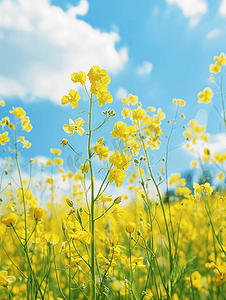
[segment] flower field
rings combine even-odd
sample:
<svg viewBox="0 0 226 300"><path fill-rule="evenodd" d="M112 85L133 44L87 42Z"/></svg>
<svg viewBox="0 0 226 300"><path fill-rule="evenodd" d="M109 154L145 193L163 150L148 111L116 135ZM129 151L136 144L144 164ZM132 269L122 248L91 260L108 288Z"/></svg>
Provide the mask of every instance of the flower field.
<svg viewBox="0 0 226 300"><path fill-rule="evenodd" d="M201 125L194 119L187 121L182 108L187 104L181 99L173 99L175 114L171 120L166 121L169 116L159 107L144 107L135 95L130 94L122 100L121 119L115 122L116 112L107 106L114 101L108 89L111 80L106 70L94 65L87 74L80 72L71 74L71 80L82 85L88 98L84 102L78 92L72 89L62 97L61 104L71 106L71 116L67 124L61 124L65 133L65 138L59 142L59 149L50 149L52 157L40 165L34 158L25 164L21 163L24 151L32 146L28 139L32 132L32 123L22 107L13 107L5 116L4 101L0 102L1 119L0 148L2 159L0 185L0 299L32 300L37 299L59 300L88 299L158 300L162 299L185 300L222 300L226 298L226 191L224 186L226 153L220 151L212 154L208 146L211 137L205 125ZM207 87L197 95L200 105L213 105L226 134L226 125L224 80L226 57L222 52L219 57L214 57L215 63L210 65L210 82L212 87ZM168 165L171 137L178 124L181 124L180 130L185 142L177 147L187 147L191 152L196 153L197 159L190 162L190 168L199 170L199 179L190 186L180 173L169 174ZM66 170L66 164L60 156L67 146L79 158L80 170L75 173ZM114 122L109 134L116 144L114 152L107 147L107 137L102 136L101 129ZM82 153L79 149L79 139L85 140L86 148ZM38 169L42 175L38 181L33 180ZM163 121L168 125L168 132L163 132L162 126ZM160 148L165 148L165 156L158 154ZM59 179L68 188L61 188ZM151 158L155 152L155 163ZM170 159L175 159L172 151Z"/></svg>

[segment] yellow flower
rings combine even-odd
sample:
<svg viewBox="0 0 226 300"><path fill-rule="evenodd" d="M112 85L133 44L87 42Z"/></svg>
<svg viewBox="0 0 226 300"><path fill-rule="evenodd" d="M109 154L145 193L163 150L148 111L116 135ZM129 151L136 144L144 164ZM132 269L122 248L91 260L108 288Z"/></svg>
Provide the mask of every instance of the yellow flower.
<svg viewBox="0 0 226 300"><path fill-rule="evenodd" d="M131 223L131 222L127 224L126 227L126 231L131 234L134 232L135 227L135 223Z"/></svg>
<svg viewBox="0 0 226 300"><path fill-rule="evenodd" d="M14 124L13 123L9 123L8 126L9 129L14 129Z"/></svg>
<svg viewBox="0 0 226 300"><path fill-rule="evenodd" d="M98 199L100 200L100 202L104 203L108 201L112 201L112 195L106 196L105 197L103 193L101 193Z"/></svg>
<svg viewBox="0 0 226 300"><path fill-rule="evenodd" d="M127 136L129 133L128 127L127 126L124 122L120 121L119 121L115 123L114 127L114 131L111 131L111 135L115 138L119 137L121 140L125 140Z"/></svg>
<svg viewBox="0 0 226 300"><path fill-rule="evenodd" d="M47 166L52 164L52 160L50 159L48 159L46 163L46 167Z"/></svg>
<svg viewBox="0 0 226 300"><path fill-rule="evenodd" d="M40 207L36 207L34 210L34 218L38 221L43 220L45 217L46 219L47 213L46 209L45 211L40 205Z"/></svg>
<svg viewBox="0 0 226 300"><path fill-rule="evenodd" d="M71 78L71 80L75 83L79 82L83 85L85 84L86 80L86 75L85 73L80 71L80 72L77 73L77 72L72 73Z"/></svg>
<svg viewBox="0 0 226 300"><path fill-rule="evenodd" d="M46 233L45 234L44 236L46 240L49 245L56 245L59 241L59 236L55 233L51 231Z"/></svg>
<svg viewBox="0 0 226 300"><path fill-rule="evenodd" d="M224 179L225 177L224 173L222 171L218 176L220 180Z"/></svg>
<svg viewBox="0 0 226 300"><path fill-rule="evenodd" d="M99 92L97 93L97 97L99 101L99 106L102 107L106 102L108 103L112 103L113 101L113 100L112 96L111 96L109 91L102 91L104 92Z"/></svg>
<svg viewBox="0 0 226 300"><path fill-rule="evenodd" d="M198 103L205 102L203 103L207 103L211 102L211 99L213 95L211 89L208 87L204 89L204 91L199 93L198 96L199 98Z"/></svg>
<svg viewBox="0 0 226 300"><path fill-rule="evenodd" d="M125 153L121 153L117 150L112 154L114 155L110 156L109 161L111 163L117 167L119 169L123 169L128 170L129 164L130 158L131 160L132 155L129 154L127 157Z"/></svg>
<svg viewBox="0 0 226 300"><path fill-rule="evenodd" d="M73 234L71 236L73 239L78 240L83 243L90 244L91 244L92 240L92 234L86 231L82 230L79 230L77 231Z"/></svg>
<svg viewBox="0 0 226 300"><path fill-rule="evenodd" d="M17 223L17 219L18 219L16 214L12 212L7 214L1 218L1 222L7 226L13 226Z"/></svg>
<svg viewBox="0 0 226 300"><path fill-rule="evenodd" d="M214 268L214 272L217 277L217 279L215 283L215 286L218 286L224 283L225 281L226 283L226 266L222 265L218 266L217 266L215 270Z"/></svg>
<svg viewBox="0 0 226 300"><path fill-rule="evenodd" d="M129 98L125 97L122 99L123 105L124 107L125 103L127 105L129 105L128 99Z"/></svg>
<svg viewBox="0 0 226 300"><path fill-rule="evenodd" d="M5 133L0 134L0 144L4 146L10 139L8 136L8 132L3 132Z"/></svg>
<svg viewBox="0 0 226 300"><path fill-rule="evenodd" d="M107 71L103 69L99 69L101 68L98 66L93 66L90 70L87 75L89 77L90 83L95 83L97 81L101 80L101 78L107 75Z"/></svg>
<svg viewBox="0 0 226 300"><path fill-rule="evenodd" d="M24 118L26 114L24 110L20 107L16 108L13 107L13 108L12 112L10 109L10 113L14 113L15 114L17 118L23 119Z"/></svg>
<svg viewBox="0 0 226 300"><path fill-rule="evenodd" d="M57 149L50 149L51 152L56 155L60 155L61 154L61 150Z"/></svg>
<svg viewBox="0 0 226 300"><path fill-rule="evenodd" d="M10 121L8 116L4 118L3 117L0 123L3 127L7 124L9 124Z"/></svg>
<svg viewBox="0 0 226 300"><path fill-rule="evenodd" d="M191 161L190 163L190 167L191 169L196 167L197 165L197 161Z"/></svg>
<svg viewBox="0 0 226 300"><path fill-rule="evenodd" d="M96 154L99 156L99 161L103 160L102 159L102 158L107 159L108 159L109 154L109 150L108 147L102 146L102 144L97 141L96 145L93 146L94 152Z"/></svg>
<svg viewBox="0 0 226 300"><path fill-rule="evenodd" d="M6 211L14 211L14 204L10 201L9 201L6 207Z"/></svg>
<svg viewBox="0 0 226 300"><path fill-rule="evenodd" d="M63 139L61 143L62 147L64 147L68 142L68 140L67 139Z"/></svg>
<svg viewBox="0 0 226 300"><path fill-rule="evenodd" d="M124 120L126 117L130 117L131 116L131 112L129 108L126 108L124 107L121 113L121 114L123 117Z"/></svg>
<svg viewBox="0 0 226 300"><path fill-rule="evenodd" d="M83 174L87 174L89 169L89 163L85 164L82 164L81 167L81 171Z"/></svg>
<svg viewBox="0 0 226 300"><path fill-rule="evenodd" d="M148 112L152 112L156 111L156 108L154 107L148 107L147 110Z"/></svg>
<svg viewBox="0 0 226 300"><path fill-rule="evenodd" d="M126 173L125 172L121 170L116 168L112 168L110 171L110 175L108 177L109 182L112 183L114 180L116 185L118 187L120 187L122 185L123 181L126 177Z"/></svg>
<svg viewBox="0 0 226 300"><path fill-rule="evenodd" d="M65 96L65 94L62 98L61 103L64 105L70 102L73 110L75 108L78 106L78 101L79 101L81 97L80 96L77 92L72 89L71 89L69 93L69 96Z"/></svg>
<svg viewBox="0 0 226 300"><path fill-rule="evenodd" d="M55 158L54 157L53 162L60 166L63 165L63 160L60 158Z"/></svg>
<svg viewBox="0 0 226 300"><path fill-rule="evenodd" d="M4 100L0 100L0 106L4 107L5 105L5 104Z"/></svg>
<svg viewBox="0 0 226 300"><path fill-rule="evenodd" d="M131 94L129 94L128 97L129 104L130 102L133 107L138 101L138 97Z"/></svg>
<svg viewBox="0 0 226 300"><path fill-rule="evenodd" d="M3 270L1 271L0 272L0 286L5 287L7 287L8 283L12 283L16 281L16 278L13 276L8 276L8 272L4 270Z"/></svg>
<svg viewBox="0 0 226 300"><path fill-rule="evenodd" d="M226 57L224 53L222 52L219 57L215 56L214 59L216 63L214 64L216 65L212 64L210 66L210 72L217 73L221 71L221 69L222 65L226 64Z"/></svg>
<svg viewBox="0 0 226 300"><path fill-rule="evenodd" d="M82 127L83 123L84 125L84 120L81 118L79 118L74 122L70 117L69 121L69 125L63 125L63 128L66 133L70 133L69 136L70 136L74 134L74 131L78 131L77 132L81 137L84 131L84 129Z"/></svg>

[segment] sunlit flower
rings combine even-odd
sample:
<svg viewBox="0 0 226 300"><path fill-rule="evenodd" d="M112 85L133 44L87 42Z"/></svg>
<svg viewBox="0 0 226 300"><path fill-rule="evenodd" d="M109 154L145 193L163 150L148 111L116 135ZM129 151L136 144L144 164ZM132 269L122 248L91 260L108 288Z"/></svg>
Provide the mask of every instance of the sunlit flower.
<svg viewBox="0 0 226 300"><path fill-rule="evenodd" d="M14 106L12 112L10 109L10 113L14 113L15 114L17 118L23 119L24 118L26 114L24 110L22 110L24 109L20 107L14 108Z"/></svg>
<svg viewBox="0 0 226 300"><path fill-rule="evenodd" d="M4 270L0 271L0 286L4 287L8 287L6 286L10 283L12 283L16 281L16 278L13 276L8 276L8 272Z"/></svg>
<svg viewBox="0 0 226 300"><path fill-rule="evenodd" d="M3 132L5 133L0 134L0 144L4 146L10 139L8 136L8 132Z"/></svg>
<svg viewBox="0 0 226 300"><path fill-rule="evenodd" d="M79 118L74 122L70 117L69 121L69 125L63 125L63 128L66 133L70 133L69 136L73 135L75 130L76 132L77 130L77 133L81 136L83 134L84 130L82 127L83 123L84 125L84 120L81 118Z"/></svg>
<svg viewBox="0 0 226 300"><path fill-rule="evenodd" d="M62 98L61 103L64 105L70 102L73 110L75 108L78 106L78 102L80 99L81 98L77 91L74 91L72 88L69 93L69 96L64 95Z"/></svg>
<svg viewBox="0 0 226 300"><path fill-rule="evenodd" d="M51 231L51 232L44 233L46 234L44 236L46 240L49 245L56 245L59 241L59 236L55 233Z"/></svg>
<svg viewBox="0 0 226 300"><path fill-rule="evenodd" d="M42 219L46 218L47 214L47 211L40 206L41 207L36 207L34 210L34 217L37 221L44 220Z"/></svg>
<svg viewBox="0 0 226 300"><path fill-rule="evenodd" d="M199 93L198 95L199 99L198 102L200 103L202 102L207 103L211 102L211 99L213 95L211 89L207 87L207 88L204 89L204 91Z"/></svg>
<svg viewBox="0 0 226 300"><path fill-rule="evenodd" d="M17 219L18 219L16 214L12 212L9 213L5 215L1 218L1 222L7 226L13 226L17 223Z"/></svg>
<svg viewBox="0 0 226 300"><path fill-rule="evenodd" d="M57 149L50 149L51 152L56 155L60 155L61 154L61 150Z"/></svg>
<svg viewBox="0 0 226 300"><path fill-rule="evenodd" d="M110 171L110 175L108 177L109 182L112 183L114 180L116 185L118 187L120 187L122 185L123 181L126 177L126 173L125 172L121 170L116 168L112 168Z"/></svg>
<svg viewBox="0 0 226 300"><path fill-rule="evenodd" d="M80 71L80 72L77 73L77 72L72 73L71 78L71 80L75 83L79 82L83 85L85 84L86 80L86 74L84 72Z"/></svg>

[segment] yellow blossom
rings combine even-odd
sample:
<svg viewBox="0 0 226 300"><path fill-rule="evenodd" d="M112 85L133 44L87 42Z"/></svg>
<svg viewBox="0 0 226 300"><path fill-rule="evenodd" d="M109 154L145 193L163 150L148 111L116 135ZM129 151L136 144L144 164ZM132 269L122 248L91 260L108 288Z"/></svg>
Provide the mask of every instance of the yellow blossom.
<svg viewBox="0 0 226 300"><path fill-rule="evenodd" d="M60 166L63 165L63 160L60 158L55 158L54 157L53 162Z"/></svg>
<svg viewBox="0 0 226 300"><path fill-rule="evenodd" d="M8 272L4 270L1 270L0 273L0 286L5 287L9 286L8 285L8 283L12 283L16 281L16 278L13 276L8 276Z"/></svg>
<svg viewBox="0 0 226 300"><path fill-rule="evenodd" d="M211 89L207 87L207 88L204 89L204 91L199 93L198 96L199 98L198 103L205 102L203 103L207 103L211 102L211 99L213 95Z"/></svg>
<svg viewBox="0 0 226 300"><path fill-rule="evenodd" d="M81 72L75 73L77 72L72 73L71 78L71 80L75 83L79 82L83 85L85 84L86 80L86 75L85 73L80 71Z"/></svg>
<svg viewBox="0 0 226 300"><path fill-rule="evenodd" d="M24 118L26 114L24 110L20 107L14 108L14 106L12 112L10 109L10 113L14 113L15 114L17 118L23 119Z"/></svg>
<svg viewBox="0 0 226 300"><path fill-rule="evenodd" d="M41 207L36 207L34 210L34 217L37 221L44 220L42 219L46 218L47 214L47 211L40 206Z"/></svg>
<svg viewBox="0 0 226 300"><path fill-rule="evenodd" d="M44 236L46 240L49 245L56 245L59 241L59 236L55 233L51 231L46 233L45 234Z"/></svg>
<svg viewBox="0 0 226 300"><path fill-rule="evenodd" d="M0 100L0 106L4 107L5 105L5 101L4 100Z"/></svg>
<svg viewBox="0 0 226 300"><path fill-rule="evenodd" d="M107 71L103 69L99 69L101 68L98 66L93 66L88 73L88 78L89 76L90 83L95 83L97 81L101 80L101 78L107 75Z"/></svg>
<svg viewBox="0 0 226 300"><path fill-rule="evenodd" d="M135 227L135 223L130 222L130 224L129 222L126 226L126 231L131 234L134 232Z"/></svg>
<svg viewBox="0 0 226 300"><path fill-rule="evenodd" d="M125 140L127 136L129 133L128 127L127 126L124 122L120 121L119 121L115 123L114 127L114 131L111 131L111 135L115 138L119 137L121 140Z"/></svg>
<svg viewBox="0 0 226 300"><path fill-rule="evenodd" d="M63 128L66 133L70 133L69 136L70 136L74 134L74 131L78 131L76 132L81 136L83 134L84 130L82 127L83 123L84 125L84 120L81 118L79 118L74 122L70 117L69 121L69 125L63 125Z"/></svg>
<svg viewBox="0 0 226 300"><path fill-rule="evenodd" d="M112 183L114 180L116 185L118 187L120 187L122 185L123 181L126 177L126 173L125 172L121 170L116 168L112 168L110 171L110 175L108 177L109 182Z"/></svg>
<svg viewBox="0 0 226 300"><path fill-rule="evenodd" d="M129 94L128 97L128 102L133 106L137 103L138 99L138 97L131 94Z"/></svg>
<svg viewBox="0 0 226 300"><path fill-rule="evenodd" d="M107 159L108 159L109 154L109 150L108 147L106 147L102 145L103 143L104 142L100 143L98 140L96 144L96 145L93 146L94 152L96 154L99 156L99 161L103 160L102 159L102 158Z"/></svg>
<svg viewBox="0 0 226 300"><path fill-rule="evenodd" d="M0 134L0 144L4 146L10 139L8 136L8 132L3 132L5 133Z"/></svg>
<svg viewBox="0 0 226 300"><path fill-rule="evenodd" d="M62 98L61 103L64 105L70 102L73 110L75 108L78 106L78 101L79 101L81 97L80 96L77 92L72 89L71 89L69 93L69 96L64 95Z"/></svg>
<svg viewBox="0 0 226 300"><path fill-rule="evenodd" d="M17 219L18 219L16 214L12 212L11 212L7 214L2 217L1 220L2 223L8 226L13 226L17 223Z"/></svg>
<svg viewBox="0 0 226 300"><path fill-rule="evenodd" d="M51 152L56 155L60 155L61 154L61 150L57 149L50 149Z"/></svg>
<svg viewBox="0 0 226 300"><path fill-rule="evenodd" d="M62 147L64 147L68 142L68 140L67 139L63 139L61 143Z"/></svg>
<svg viewBox="0 0 226 300"><path fill-rule="evenodd" d="M108 201L112 201L112 195L106 196L105 197L103 193L101 193L98 199L100 200L100 202L104 203Z"/></svg>
<svg viewBox="0 0 226 300"><path fill-rule="evenodd" d="M191 160L190 165L191 170L192 168L196 168L197 164L197 161L192 161Z"/></svg>
<svg viewBox="0 0 226 300"><path fill-rule="evenodd" d="M83 174L87 174L89 169L89 163L85 164L82 164L81 167L81 171Z"/></svg>

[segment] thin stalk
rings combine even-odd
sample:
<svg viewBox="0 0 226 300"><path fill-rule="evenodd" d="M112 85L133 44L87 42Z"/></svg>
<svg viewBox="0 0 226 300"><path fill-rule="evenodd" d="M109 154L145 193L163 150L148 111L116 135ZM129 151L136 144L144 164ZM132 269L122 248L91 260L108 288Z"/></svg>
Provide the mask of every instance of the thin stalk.
<svg viewBox="0 0 226 300"><path fill-rule="evenodd" d="M91 157L92 159L91 146L91 131L92 133L91 124L92 104L92 93L90 98L89 96L90 101L89 114L89 120L88 124L89 128L88 137L88 152L89 164L91 180L91 199L90 220L90 231L92 235L91 250L91 276L92 280L91 285L91 299L96 300L96 296L95 277L95 208L94 203L95 205L94 192L94 179L92 163Z"/></svg>

